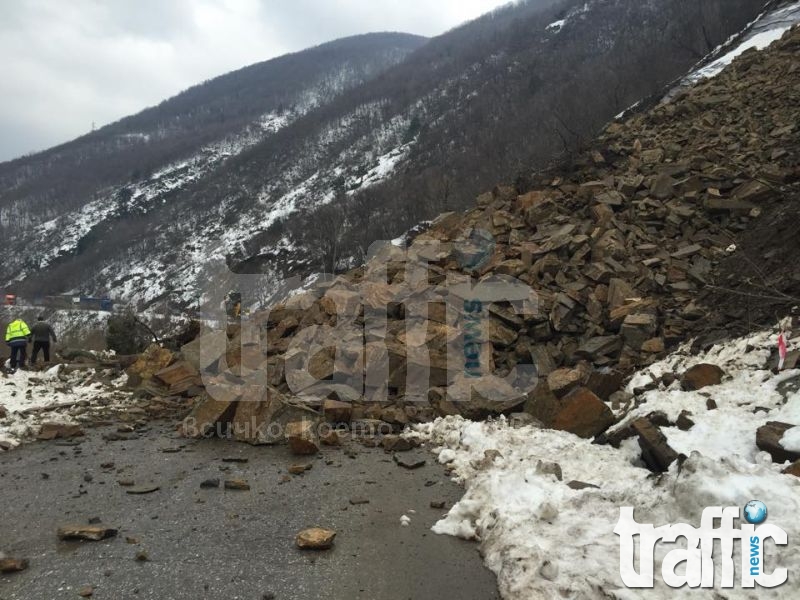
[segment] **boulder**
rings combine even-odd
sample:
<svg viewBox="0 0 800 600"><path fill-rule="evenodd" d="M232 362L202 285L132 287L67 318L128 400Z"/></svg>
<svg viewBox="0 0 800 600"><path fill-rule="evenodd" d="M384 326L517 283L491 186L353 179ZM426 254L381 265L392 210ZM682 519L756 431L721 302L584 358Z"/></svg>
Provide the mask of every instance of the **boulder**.
<svg viewBox="0 0 800 600"><path fill-rule="evenodd" d="M617 278L613 278L609 281L608 292L608 302L609 310L612 311L626 304L629 300L634 298L636 295L632 287L624 280Z"/></svg>
<svg viewBox="0 0 800 600"><path fill-rule="evenodd" d="M307 455L316 454L319 450L319 445L315 429L315 422L311 420L303 420L287 423L285 430L285 435L292 453L299 455Z"/></svg>
<svg viewBox="0 0 800 600"><path fill-rule="evenodd" d="M492 342L495 346L502 347L508 347L513 345L518 338L518 331L499 320L494 318L490 318L485 321L485 338Z"/></svg>
<svg viewBox="0 0 800 600"><path fill-rule="evenodd" d="M565 368L560 368L547 375L547 384L555 396L559 398L563 397L572 390L578 387L583 383L584 375L579 369Z"/></svg>
<svg viewBox="0 0 800 600"><path fill-rule="evenodd" d="M552 422L552 428L569 432L584 438L592 438L603 432L614 423L614 415L608 406L587 388L581 387L574 390L562 399L559 409Z"/></svg>
<svg viewBox="0 0 800 600"><path fill-rule="evenodd" d="M236 411L235 398L219 400L209 395L203 396L191 412L182 422L179 428L180 436L191 438L200 438L208 435L215 426L219 423L227 427Z"/></svg>
<svg viewBox="0 0 800 600"><path fill-rule="evenodd" d="M323 550L332 547L336 533L334 530L318 527L314 527L299 532L296 537L296 544L300 549L309 550Z"/></svg>
<svg viewBox="0 0 800 600"><path fill-rule="evenodd" d="M784 448L781 444L781 440L786 431L794 427L794 424L772 421L758 428L756 435L756 445L760 450L768 452L771 456L773 461L777 463L794 462L800 460L800 452L791 451Z"/></svg>
<svg viewBox="0 0 800 600"><path fill-rule="evenodd" d="M692 391L699 390L708 386L719 385L724 375L724 371L716 365L704 363L701 363L690 368L683 373L680 379L682 388L686 391Z"/></svg>
<svg viewBox="0 0 800 600"><path fill-rule="evenodd" d="M651 421L643 417L634 421L631 426L636 435L638 435L638 440L642 453L642 459L651 471L656 472L666 472L673 461L677 459L679 455L670 447L664 435Z"/></svg>
<svg viewBox="0 0 800 600"><path fill-rule="evenodd" d="M584 385L602 400L607 403L613 394L621 390L625 378L624 373L607 368L600 370L596 369L591 371Z"/></svg>
<svg viewBox="0 0 800 600"><path fill-rule="evenodd" d="M283 441L289 424L300 421L305 421L314 424L318 421L318 413L305 405L290 401L276 389L266 386L253 386L251 391L242 396L241 400L236 403L235 412L231 421L231 429L235 440L256 445L279 443Z"/></svg>
<svg viewBox="0 0 800 600"><path fill-rule="evenodd" d="M323 402L322 411L323 415L328 422L333 423L349 423L352 412L352 404L331 399L327 399Z"/></svg>
<svg viewBox="0 0 800 600"><path fill-rule="evenodd" d="M181 356L183 360L193 367L196 371L201 372L210 368L219 358L225 354L227 339L224 332L220 331L216 331L199 337L181 347Z"/></svg>
<svg viewBox="0 0 800 600"><path fill-rule="evenodd" d="M645 342L651 338L657 329L657 321L655 315L649 314L631 314L624 318L621 330L621 334L625 344L627 346L634 350L640 350Z"/></svg>
<svg viewBox="0 0 800 600"><path fill-rule="evenodd" d="M154 344L147 348L131 366L126 371L129 378L129 383L133 385L137 385L141 382L151 379L155 373L164 369L170 365L174 359L173 353L169 350Z"/></svg>
<svg viewBox="0 0 800 600"><path fill-rule="evenodd" d="M168 386L170 395L178 395L186 391L193 386L199 385L202 383L199 376L199 372L187 361L182 360L172 364L172 365L154 373L153 377Z"/></svg>

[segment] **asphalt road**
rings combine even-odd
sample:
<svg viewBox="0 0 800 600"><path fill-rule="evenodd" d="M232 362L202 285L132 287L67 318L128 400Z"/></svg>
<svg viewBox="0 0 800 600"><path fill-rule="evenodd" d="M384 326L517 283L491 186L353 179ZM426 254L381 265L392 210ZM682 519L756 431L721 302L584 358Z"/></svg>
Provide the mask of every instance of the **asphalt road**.
<svg viewBox="0 0 800 600"><path fill-rule="evenodd" d="M430 508L431 500L445 500L449 507L463 492L423 450L415 451L428 461L424 467L411 471L398 467L383 450L358 447L355 458L348 457L342 449L324 448L321 455L306 460L290 455L285 447L257 447L216 440L189 441L175 437L170 427L154 425L133 440L105 442L100 435L114 429L91 429L78 445L65 445L64 441L37 442L0 455L0 550L10 556L30 559L30 568L20 573L0 576L0 600L39 600L76 599L81 588L93 586L93 599L151 599L155 600L208 599L242 600L357 599L384 600L487 600L498 598L494 576L483 565L476 544L432 533L429 529L444 511ZM117 537L98 542L66 542L57 540L56 529L64 524L85 524L98 517L103 525L119 529ZM326 551L301 551L294 544L295 533L309 526L324 526L338 531L333 549ZM250 483L250 491L199 488L202 481L210 478L244 478ZM157 485L159 490L143 495L128 494L118 480L133 480L136 486ZM301 476L287 476L287 466L308 461L314 466ZM399 525L403 513L412 519L408 527ZM247 458L247 462L223 462L222 458ZM350 504L355 498L368 498L369 504ZM139 551L147 552L148 561L135 560Z"/></svg>

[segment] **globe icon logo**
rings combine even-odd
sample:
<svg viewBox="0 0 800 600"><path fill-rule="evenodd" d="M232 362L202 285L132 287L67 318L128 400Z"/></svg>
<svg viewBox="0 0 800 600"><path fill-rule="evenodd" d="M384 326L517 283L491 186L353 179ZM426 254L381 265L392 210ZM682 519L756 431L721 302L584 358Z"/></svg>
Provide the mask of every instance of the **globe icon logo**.
<svg viewBox="0 0 800 600"><path fill-rule="evenodd" d="M745 505L744 510L744 515L747 522L756 525L763 523L767 517L767 507L763 502L756 500L752 500Z"/></svg>

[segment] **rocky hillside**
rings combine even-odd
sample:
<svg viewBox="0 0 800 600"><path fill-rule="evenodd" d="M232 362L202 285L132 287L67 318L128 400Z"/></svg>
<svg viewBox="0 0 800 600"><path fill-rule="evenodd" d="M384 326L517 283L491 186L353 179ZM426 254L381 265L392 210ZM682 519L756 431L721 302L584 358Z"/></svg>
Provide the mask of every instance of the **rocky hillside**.
<svg viewBox="0 0 800 600"><path fill-rule="evenodd" d="M51 151L0 165L0 231L12 251L0 267L0 285L30 297L50 293L79 292L149 305L166 297L182 308L196 306L211 263L219 258L238 271L304 275L314 270L340 271L363 260L371 241L392 238L443 211L465 209L480 190L550 161L555 154L575 154L611 117L643 98L656 94L754 19L769 4L762 0L709 0L701 5L674 0L656 3L621 0L530 0L510 5L429 41L399 34L380 34L340 41L239 71L204 84L156 107Z"/></svg>
<svg viewBox="0 0 800 600"><path fill-rule="evenodd" d="M208 391L215 399L201 405L200 420L269 421L288 396L301 403L295 409L324 408L398 424L456 412L469 417L525 409L543 424L593 438L614 422L608 404L632 368L655 362L669 348L710 323L771 325L797 303L796 236L792 236L800 187L800 141L797 130L800 102L800 28L794 28L768 50L746 52L719 76L646 113L607 127L589 150L557 169L531 175L527 187L499 186L477 197L476 207L464 213L444 213L407 248L384 245L367 264L228 329L228 341L222 333L196 341L208 359L195 363L206 370ZM241 438L263 442L252 427ZM769 304L770 310L744 310L756 302ZM699 375L703 381L717 376L713 371Z"/></svg>

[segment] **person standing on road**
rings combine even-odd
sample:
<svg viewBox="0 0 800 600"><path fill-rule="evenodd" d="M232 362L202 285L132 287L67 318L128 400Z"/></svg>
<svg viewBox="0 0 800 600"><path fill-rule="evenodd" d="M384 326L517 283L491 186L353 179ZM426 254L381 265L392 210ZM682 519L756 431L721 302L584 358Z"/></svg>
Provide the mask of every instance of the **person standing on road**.
<svg viewBox="0 0 800 600"><path fill-rule="evenodd" d="M57 337L51 325L45 322L43 316L39 316L36 322L31 329L33 345L31 360L31 366L35 365L40 349L43 353L44 363L50 363L50 342L52 337L52 343L57 343Z"/></svg>
<svg viewBox="0 0 800 600"><path fill-rule="evenodd" d="M5 335L5 343L9 345L11 350L10 365L12 372L16 371L17 367L24 369L27 355L27 346L31 333L27 324L21 319L14 319L7 327Z"/></svg>

